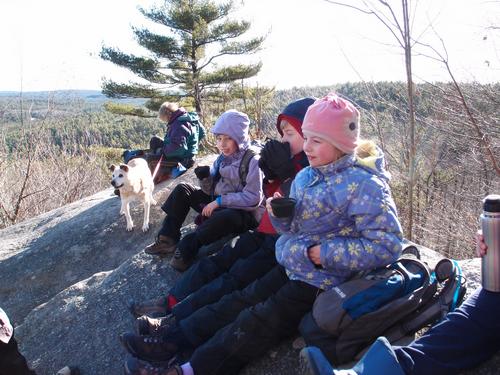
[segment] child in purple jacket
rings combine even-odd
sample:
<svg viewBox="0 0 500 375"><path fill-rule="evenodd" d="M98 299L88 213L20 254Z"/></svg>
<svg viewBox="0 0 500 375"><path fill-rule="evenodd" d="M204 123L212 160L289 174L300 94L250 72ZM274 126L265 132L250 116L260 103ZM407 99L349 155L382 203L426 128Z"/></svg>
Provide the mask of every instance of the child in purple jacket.
<svg viewBox="0 0 500 375"><path fill-rule="evenodd" d="M193 262L201 246L211 243L227 235L234 233L238 234L256 227L264 209L263 202L262 174L259 168L257 156L253 156L250 160L245 181L241 181L239 170L243 156L250 145L250 140L248 132L249 120L246 114L233 110L228 110L219 117L210 131L216 135L217 147L221 153L211 168L205 167L207 176L203 176L202 166L194 170L201 183L201 188L185 183L178 184L162 207L167 215L158 234L156 241L145 249L146 254L163 255L176 251L171 261L171 266L180 271L186 270ZM191 207L206 218L195 231L185 236L180 240L181 234L180 229Z"/></svg>

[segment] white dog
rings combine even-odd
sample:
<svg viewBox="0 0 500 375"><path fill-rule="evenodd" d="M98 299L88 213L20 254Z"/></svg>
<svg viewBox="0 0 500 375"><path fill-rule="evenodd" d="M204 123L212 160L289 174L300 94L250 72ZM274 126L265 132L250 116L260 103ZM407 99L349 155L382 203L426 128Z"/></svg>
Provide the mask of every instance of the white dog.
<svg viewBox="0 0 500 375"><path fill-rule="evenodd" d="M119 166L111 165L110 169L113 173L111 183L116 189L119 189L121 200L121 207L120 214L125 215L127 224L127 231L133 230L134 225L130 213L130 209L129 205L131 201L138 199L143 201L144 207L144 219L142 229L143 233L149 230L149 224L150 204L157 204L153 197L154 182L150 170L146 161L140 158L131 159L128 164L122 164Z"/></svg>

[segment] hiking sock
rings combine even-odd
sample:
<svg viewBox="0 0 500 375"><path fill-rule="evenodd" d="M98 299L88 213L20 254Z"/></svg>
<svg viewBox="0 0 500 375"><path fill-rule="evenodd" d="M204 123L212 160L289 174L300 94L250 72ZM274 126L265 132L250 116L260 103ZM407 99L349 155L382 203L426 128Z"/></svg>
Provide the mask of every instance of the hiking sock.
<svg viewBox="0 0 500 375"><path fill-rule="evenodd" d="M183 375L194 375L194 370L191 365L190 362L188 362L182 365L181 366L182 371Z"/></svg>
<svg viewBox="0 0 500 375"><path fill-rule="evenodd" d="M174 296L170 294L167 297L167 305L169 310L172 311L173 308L178 302L175 296Z"/></svg>

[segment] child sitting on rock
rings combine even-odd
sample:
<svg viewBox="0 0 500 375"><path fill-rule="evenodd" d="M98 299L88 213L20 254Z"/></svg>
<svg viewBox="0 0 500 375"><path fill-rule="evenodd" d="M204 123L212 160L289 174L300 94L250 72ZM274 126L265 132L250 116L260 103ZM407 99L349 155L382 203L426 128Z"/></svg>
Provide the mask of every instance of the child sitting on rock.
<svg viewBox="0 0 500 375"><path fill-rule="evenodd" d="M187 112L183 107L179 107L177 103L165 102L159 107L158 116L160 120L166 123L166 133L163 139L155 135L150 139L149 146L149 150L128 150L124 151L123 156L124 162L127 163L134 158L140 157L146 159L153 175L155 184L163 181L171 177L175 178L182 174L189 168L193 166L195 161L194 159L198 153L200 141L205 137L205 129L201 122L197 113L193 112ZM115 194L119 196L119 191L115 189Z"/></svg>
<svg viewBox="0 0 500 375"><path fill-rule="evenodd" d="M198 114L189 112L175 103L164 102L160 107L159 112L159 119L167 123L167 131L162 145L160 145L162 154L166 160L178 161L186 168L190 168L194 163L194 157L197 155L199 142L205 137L205 130L199 121Z"/></svg>
<svg viewBox="0 0 500 375"><path fill-rule="evenodd" d="M248 132L249 120L246 114L232 109L222 114L217 120L211 131L216 137L217 147L221 153L211 168L207 167L199 167L194 170L201 183L201 188L185 183L178 184L162 207L167 215L164 220L155 242L146 248L144 252L155 255L164 255L176 251L171 261L172 267L180 271L186 270L193 262L201 246L209 244L231 233L241 233L256 227L264 210L263 203L262 174L259 168L257 158L254 154L250 160L245 181L241 181L239 172L240 164L246 151L250 145L250 140ZM180 229L191 207L206 218L193 233L188 234L181 239Z"/></svg>

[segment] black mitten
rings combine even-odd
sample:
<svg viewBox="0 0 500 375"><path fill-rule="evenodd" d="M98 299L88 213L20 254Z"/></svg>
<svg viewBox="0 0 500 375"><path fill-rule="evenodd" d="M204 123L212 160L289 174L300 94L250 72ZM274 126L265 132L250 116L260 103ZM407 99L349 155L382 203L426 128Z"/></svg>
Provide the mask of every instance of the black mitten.
<svg viewBox="0 0 500 375"><path fill-rule="evenodd" d="M194 169L194 172L196 176L199 180L201 180L210 176L210 167L208 166L199 166Z"/></svg>
<svg viewBox="0 0 500 375"><path fill-rule="evenodd" d="M258 164L259 167L262 171L266 180L271 181L269 180L274 180L277 178L276 174L275 174L271 171L267 165L265 157L261 154Z"/></svg>
<svg viewBox="0 0 500 375"><path fill-rule="evenodd" d="M270 140L265 145L261 152L261 159L264 157L265 163L271 172L283 181L294 176L295 174L295 168L291 158L290 145L288 142L284 143L276 140Z"/></svg>

